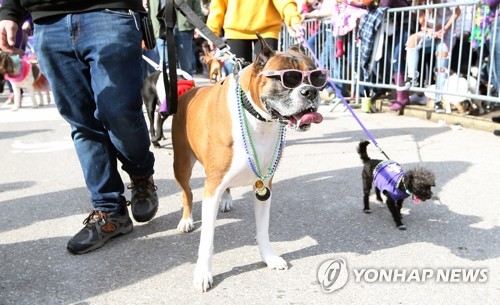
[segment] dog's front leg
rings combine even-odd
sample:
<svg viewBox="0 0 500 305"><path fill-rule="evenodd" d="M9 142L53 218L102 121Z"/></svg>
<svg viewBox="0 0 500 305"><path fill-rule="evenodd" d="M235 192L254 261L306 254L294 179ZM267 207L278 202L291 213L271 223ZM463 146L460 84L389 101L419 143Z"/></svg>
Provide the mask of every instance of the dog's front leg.
<svg viewBox="0 0 500 305"><path fill-rule="evenodd" d="M17 111L21 106L21 102L22 98L21 90L19 87L15 86L13 86L14 98L14 104L11 110L13 111Z"/></svg>
<svg viewBox="0 0 500 305"><path fill-rule="evenodd" d="M36 90L32 87L27 89L28 92L32 102L32 107L34 108L38 108L41 102L40 100L40 96L37 94Z"/></svg>
<svg viewBox="0 0 500 305"><path fill-rule="evenodd" d="M387 196L387 204L390 211L392 215L398 229L402 230L406 230L406 228L402 222L401 217L398 206L390 196Z"/></svg>
<svg viewBox="0 0 500 305"><path fill-rule="evenodd" d="M211 269L212 269L212 263L213 245L215 225L218 209L218 203L220 199L220 196L216 196L209 198L204 198L202 202L202 223L200 240L197 264L194 273L193 284L195 288L203 292L205 292L212 286L213 280Z"/></svg>
<svg viewBox="0 0 500 305"><path fill-rule="evenodd" d="M261 201L256 198L254 200L254 207L256 226L256 237L258 244L259 250L263 261L267 264L268 268L273 269L281 270L288 269L288 265L286 261L282 258L274 253L269 239L269 235L268 230L269 230L270 210L272 195L271 197L265 201Z"/></svg>

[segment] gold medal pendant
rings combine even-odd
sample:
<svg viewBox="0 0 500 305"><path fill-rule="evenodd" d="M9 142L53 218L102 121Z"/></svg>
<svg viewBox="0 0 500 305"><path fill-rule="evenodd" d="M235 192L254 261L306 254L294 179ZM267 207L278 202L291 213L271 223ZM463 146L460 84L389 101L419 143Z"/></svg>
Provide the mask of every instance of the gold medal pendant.
<svg viewBox="0 0 500 305"><path fill-rule="evenodd" d="M268 188L264 186L264 182L261 180L257 180L254 185L255 185L256 190L255 193L256 198L261 201L265 201L269 199L271 194L271 192Z"/></svg>

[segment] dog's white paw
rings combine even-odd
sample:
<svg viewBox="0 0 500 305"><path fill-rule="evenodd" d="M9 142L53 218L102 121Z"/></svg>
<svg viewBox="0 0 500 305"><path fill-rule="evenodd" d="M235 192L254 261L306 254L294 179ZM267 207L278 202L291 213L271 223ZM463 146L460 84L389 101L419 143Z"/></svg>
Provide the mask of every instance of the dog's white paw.
<svg viewBox="0 0 500 305"><path fill-rule="evenodd" d="M9 110L11 111L18 111L19 109L19 107L14 107Z"/></svg>
<svg viewBox="0 0 500 305"><path fill-rule="evenodd" d="M404 224L397 227L399 228L397 229L402 230L406 230L406 226Z"/></svg>
<svg viewBox="0 0 500 305"><path fill-rule="evenodd" d="M177 227L180 232L188 233L194 229L194 223L192 218L188 218L190 219L181 219Z"/></svg>
<svg viewBox="0 0 500 305"><path fill-rule="evenodd" d="M229 212L232 208L232 199L226 200L223 198L222 197L220 208L221 212Z"/></svg>
<svg viewBox="0 0 500 305"><path fill-rule="evenodd" d="M287 270L288 268L288 264L284 259L279 256L275 255L276 256L269 256L265 259L265 263L266 263L269 269L283 270Z"/></svg>
<svg viewBox="0 0 500 305"><path fill-rule="evenodd" d="M195 273L194 271L193 285L195 288L201 292L207 292L210 287L211 287L213 283L213 279L212 274L210 271L204 269L196 268Z"/></svg>
<svg viewBox="0 0 500 305"><path fill-rule="evenodd" d="M221 212L227 212L231 210L232 208L232 197L228 188L223 194L221 198L221 202L220 207Z"/></svg>

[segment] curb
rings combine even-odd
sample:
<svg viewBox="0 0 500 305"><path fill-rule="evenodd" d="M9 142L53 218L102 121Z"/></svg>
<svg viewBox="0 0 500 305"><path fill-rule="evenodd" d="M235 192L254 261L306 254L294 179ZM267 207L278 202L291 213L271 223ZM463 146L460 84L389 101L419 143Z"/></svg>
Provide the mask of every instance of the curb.
<svg viewBox="0 0 500 305"><path fill-rule="evenodd" d="M403 115L406 115L436 122L440 122L444 121L448 125L459 125L465 128L474 129L490 132L492 132L497 129L500 129L500 125L491 121L491 118L484 118L458 114L454 113L449 114L443 113L437 113L433 110L426 109L426 107L411 105L407 105L403 111Z"/></svg>
<svg viewBox="0 0 500 305"><path fill-rule="evenodd" d="M428 108L426 105L408 104L404 108L399 114L418 118L438 123L444 122L447 125L459 125L464 128L473 129L489 132L492 132L500 129L500 124L496 123L490 119L494 116L499 116L500 114L498 107L495 109L483 115L479 116L464 114L460 114L455 112L449 113L437 113L432 109ZM375 100L374 110L381 112L392 112L389 108L388 97ZM398 111L393 113L398 114Z"/></svg>

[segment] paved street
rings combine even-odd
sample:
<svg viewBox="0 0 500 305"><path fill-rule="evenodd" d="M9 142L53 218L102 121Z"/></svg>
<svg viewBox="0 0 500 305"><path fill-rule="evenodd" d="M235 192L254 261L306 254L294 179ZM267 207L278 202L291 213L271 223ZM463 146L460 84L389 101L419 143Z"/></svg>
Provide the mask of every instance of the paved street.
<svg viewBox="0 0 500 305"><path fill-rule="evenodd" d="M434 199L416 206L408 199L404 207L404 220L408 231L397 231L387 208L370 197L373 212L369 216L362 212L361 162L356 152L357 141L367 138L353 117L341 107L321 106L324 122L303 133L288 131L284 154L274 179L270 231L273 248L290 263L287 271L268 270L262 262L254 238L255 230L251 187L233 189L234 210L218 214L213 265L214 286L207 294L193 290L192 281L200 235L201 199L204 177L202 168L196 165L193 178L195 232L185 234L178 232L176 227L181 215L181 193L172 175L172 149L170 139L170 119L164 124L168 139L162 142L163 148L153 150L157 160L155 177L160 199L158 215L149 224L134 223L134 232L111 241L102 249L83 255L72 255L66 251L66 243L82 226L82 222L91 210L88 194L70 137L70 127L59 116L53 104L35 110L25 101L26 107L14 113L0 103L0 304L302 304L497 304L500 297L500 154L500 139L490 132L454 126L387 112L372 114L356 112L387 154L406 168L422 165L435 172L437 180ZM328 293L322 291L329 286L318 278L318 269L326 260L343 259L347 264L347 282L343 288ZM375 277L381 272L391 270L407 274L390 280ZM464 282L461 273L481 271L486 276ZM415 270L420 274L424 269L434 274L427 279L407 277ZM458 271L459 275L443 280L436 273ZM375 158L384 158L371 144L368 153Z"/></svg>

